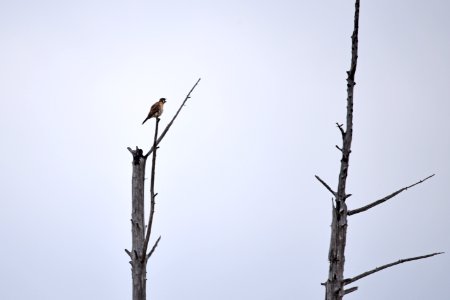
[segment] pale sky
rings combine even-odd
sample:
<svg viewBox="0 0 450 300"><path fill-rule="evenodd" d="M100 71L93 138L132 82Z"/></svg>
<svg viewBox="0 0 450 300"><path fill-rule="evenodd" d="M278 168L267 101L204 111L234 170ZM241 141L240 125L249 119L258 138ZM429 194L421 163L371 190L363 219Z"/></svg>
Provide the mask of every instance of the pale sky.
<svg viewBox="0 0 450 300"><path fill-rule="evenodd" d="M346 73L350 64L350 38L353 27L354 1L46 1L0 1L0 176L0 300L116 300L131 299L131 271L124 249L131 247L131 155L125 148L137 146L149 150L155 122L142 123L152 103L162 97L168 98L160 126L165 126L197 79L202 78L192 97L160 146L156 177L157 205L154 233L163 237L148 266L148 300L273 300L324 299L324 288L319 284L327 279L332 196L313 177L318 175L336 188L340 156L335 147L341 140L335 122L345 123ZM450 145L448 120L450 111L450 2L443 0L361 1L359 58L356 76L353 143L348 182L348 208L355 209L436 172L432 179L367 212L349 217L345 276L350 277L397 259L442 251L447 254L394 267L354 283L360 289L344 299L447 299L450 292L450 217Z"/></svg>

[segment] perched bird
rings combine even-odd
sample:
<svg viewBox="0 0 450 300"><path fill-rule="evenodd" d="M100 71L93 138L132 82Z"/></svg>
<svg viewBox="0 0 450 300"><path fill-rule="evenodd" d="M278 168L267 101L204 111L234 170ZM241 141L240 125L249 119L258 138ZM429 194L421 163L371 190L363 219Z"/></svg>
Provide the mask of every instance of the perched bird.
<svg viewBox="0 0 450 300"><path fill-rule="evenodd" d="M163 107L165 102L166 104L166 100L165 98L161 98L160 100L152 105L149 113L145 120L144 120L142 124L143 124L149 119L153 117L157 118L160 117L163 112Z"/></svg>

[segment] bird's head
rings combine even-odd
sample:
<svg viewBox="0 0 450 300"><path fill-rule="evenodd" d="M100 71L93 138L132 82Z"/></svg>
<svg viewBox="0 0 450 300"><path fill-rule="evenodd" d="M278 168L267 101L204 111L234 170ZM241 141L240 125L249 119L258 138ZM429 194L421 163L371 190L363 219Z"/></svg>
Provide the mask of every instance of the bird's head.
<svg viewBox="0 0 450 300"><path fill-rule="evenodd" d="M160 98L159 102L164 103L166 103L166 99L164 98Z"/></svg>

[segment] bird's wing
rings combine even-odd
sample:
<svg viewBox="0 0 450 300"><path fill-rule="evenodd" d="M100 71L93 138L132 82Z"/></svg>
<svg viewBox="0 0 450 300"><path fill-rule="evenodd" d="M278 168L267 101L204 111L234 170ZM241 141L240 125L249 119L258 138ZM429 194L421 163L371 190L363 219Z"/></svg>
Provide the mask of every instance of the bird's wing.
<svg viewBox="0 0 450 300"><path fill-rule="evenodd" d="M157 102L152 105L148 116L151 118L152 117L159 112L160 108L159 102Z"/></svg>

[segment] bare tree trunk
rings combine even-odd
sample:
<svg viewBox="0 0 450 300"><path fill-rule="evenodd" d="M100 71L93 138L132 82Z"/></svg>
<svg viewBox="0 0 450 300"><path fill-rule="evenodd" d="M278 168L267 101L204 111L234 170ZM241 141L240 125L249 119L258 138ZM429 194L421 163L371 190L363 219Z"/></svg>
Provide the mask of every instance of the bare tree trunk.
<svg viewBox="0 0 450 300"><path fill-rule="evenodd" d="M146 157L143 156L143 151L136 147L136 150L129 149L133 156L132 187L132 216L131 220L132 226L132 249L131 253L126 250L131 259L130 263L132 267L133 300L146 300L146 260L139 259L144 246L145 234L144 207L144 185L145 175Z"/></svg>
<svg viewBox="0 0 450 300"><path fill-rule="evenodd" d="M156 125L153 143L151 177L151 184L150 188L151 194L151 202L148 226L145 228L144 213L144 193L145 169L147 156L143 156L143 151L136 147L136 150L129 149L133 156L132 194L132 249L131 254L127 249L126 251L129 255L131 259L133 288L133 300L146 300L146 281L147 283L146 272L147 262L159 243L161 236L157 239L150 252L147 255L148 244L150 239L154 213L155 209L155 198L157 194L154 192L155 172L157 147L158 127L160 119L156 117Z"/></svg>

